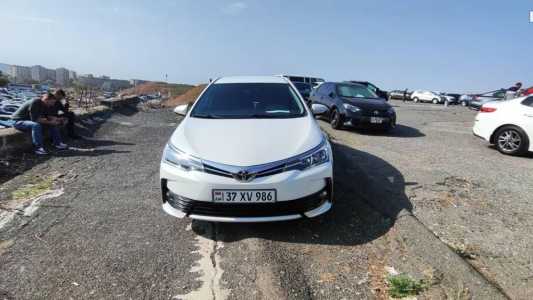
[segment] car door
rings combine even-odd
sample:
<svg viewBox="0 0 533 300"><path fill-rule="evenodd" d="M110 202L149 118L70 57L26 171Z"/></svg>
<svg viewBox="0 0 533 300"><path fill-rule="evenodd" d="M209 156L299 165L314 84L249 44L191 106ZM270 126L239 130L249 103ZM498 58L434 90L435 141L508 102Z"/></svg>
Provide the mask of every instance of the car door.
<svg viewBox="0 0 533 300"><path fill-rule="evenodd" d="M323 91L323 85L321 85L313 89L313 91L311 94L310 99L312 103L315 103L322 104L321 96Z"/></svg>
<svg viewBox="0 0 533 300"><path fill-rule="evenodd" d="M332 108L332 107L334 103L334 98L331 97L331 94L334 88L334 84L330 83L326 83L325 86L323 98L324 103L328 108Z"/></svg>
<svg viewBox="0 0 533 300"><path fill-rule="evenodd" d="M429 101L431 99L429 99L430 97L429 92L425 91L421 93L421 100L425 101Z"/></svg>

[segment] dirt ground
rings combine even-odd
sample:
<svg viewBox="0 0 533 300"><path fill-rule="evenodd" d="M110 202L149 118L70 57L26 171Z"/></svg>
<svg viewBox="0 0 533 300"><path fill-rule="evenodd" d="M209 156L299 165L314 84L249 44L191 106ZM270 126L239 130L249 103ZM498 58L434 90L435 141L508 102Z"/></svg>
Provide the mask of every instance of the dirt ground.
<svg viewBox="0 0 533 300"><path fill-rule="evenodd" d="M445 107L441 105L404 103L392 100L398 115L398 128L392 133L385 135L362 131L333 131L326 122L321 122L323 128L335 138L359 150L371 153L397 168L409 184L404 191L413 207L412 213L437 237L460 255L479 272L512 299L533 299L533 234L531 230L533 223L533 167L533 156L519 157L504 156L484 141L472 135L472 128L476 112L459 106ZM366 165L369 171L378 166Z"/></svg>

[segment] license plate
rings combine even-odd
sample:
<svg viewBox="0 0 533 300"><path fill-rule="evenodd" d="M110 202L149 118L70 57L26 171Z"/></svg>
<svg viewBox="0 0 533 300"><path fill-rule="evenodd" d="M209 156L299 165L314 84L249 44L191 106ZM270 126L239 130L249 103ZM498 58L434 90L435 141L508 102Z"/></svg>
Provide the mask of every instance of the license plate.
<svg viewBox="0 0 533 300"><path fill-rule="evenodd" d="M370 117L370 123L380 124L382 123L384 119L380 117Z"/></svg>
<svg viewBox="0 0 533 300"><path fill-rule="evenodd" d="M231 190L214 189L212 192L213 202L228 203L269 203L276 202L277 198L276 190L272 189L266 190Z"/></svg>

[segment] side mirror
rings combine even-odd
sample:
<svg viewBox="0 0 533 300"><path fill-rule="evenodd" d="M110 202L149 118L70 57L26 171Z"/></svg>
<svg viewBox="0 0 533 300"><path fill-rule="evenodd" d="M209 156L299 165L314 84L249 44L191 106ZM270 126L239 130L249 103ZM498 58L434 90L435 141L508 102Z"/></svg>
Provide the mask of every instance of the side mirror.
<svg viewBox="0 0 533 300"><path fill-rule="evenodd" d="M179 115L185 116L187 113L189 106L188 104L181 104L183 105L178 105L174 110L175 113Z"/></svg>
<svg viewBox="0 0 533 300"><path fill-rule="evenodd" d="M337 95L333 92L331 92L331 94L330 92L328 96L331 98L335 98L336 96Z"/></svg>
<svg viewBox="0 0 533 300"><path fill-rule="evenodd" d="M311 110L313 114L314 115L316 116L321 115L327 112L328 111L328 107L324 105L315 103L311 105Z"/></svg>

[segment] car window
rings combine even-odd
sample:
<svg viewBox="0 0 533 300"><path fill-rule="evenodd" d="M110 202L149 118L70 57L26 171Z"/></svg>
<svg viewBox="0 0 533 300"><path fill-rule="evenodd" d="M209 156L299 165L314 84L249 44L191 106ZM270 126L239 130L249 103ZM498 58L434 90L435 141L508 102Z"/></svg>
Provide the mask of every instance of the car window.
<svg viewBox="0 0 533 300"><path fill-rule="evenodd" d="M318 87L317 94L322 95L326 95L327 93L328 83L323 83L325 84L322 84Z"/></svg>
<svg viewBox="0 0 533 300"><path fill-rule="evenodd" d="M505 97L505 93L507 92L504 91L499 91L494 93L494 97L501 98Z"/></svg>
<svg viewBox="0 0 533 300"><path fill-rule="evenodd" d="M533 96L532 96L530 97L529 97L522 101L521 104L526 106L533 107Z"/></svg>
<svg viewBox="0 0 533 300"><path fill-rule="evenodd" d="M309 94L311 91L311 86L309 84L305 83L295 82L297 83L293 83L293 84L298 90L302 95L309 95Z"/></svg>
<svg viewBox="0 0 533 300"><path fill-rule="evenodd" d="M290 76L289 79L290 80L293 82L305 82L304 77L296 76Z"/></svg>
<svg viewBox="0 0 533 300"><path fill-rule="evenodd" d="M294 90L289 84L281 83L228 83L226 84L217 84L211 85L201 97L191 113L191 117L204 118L289 118L305 116L305 108Z"/></svg>

